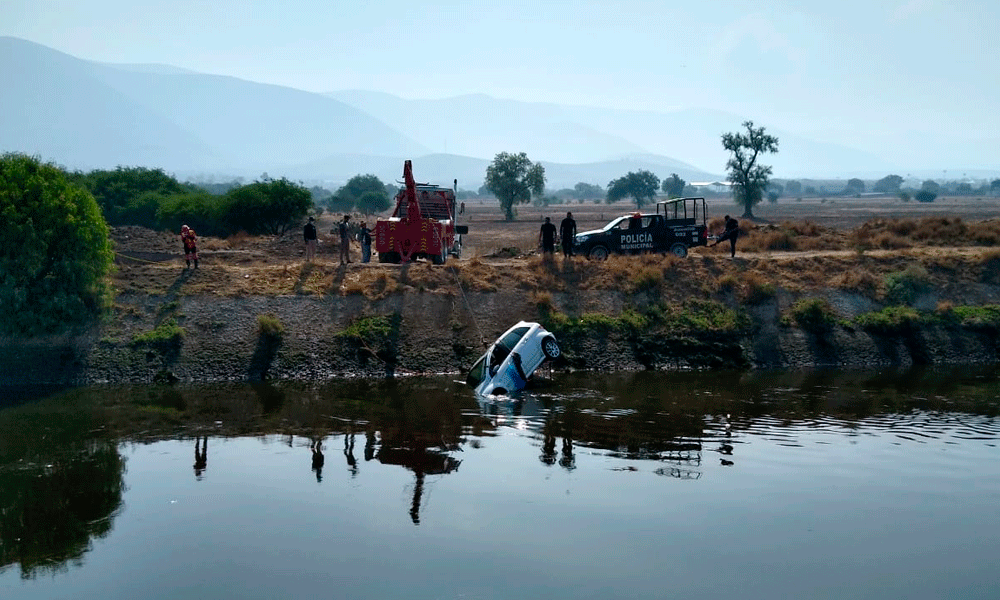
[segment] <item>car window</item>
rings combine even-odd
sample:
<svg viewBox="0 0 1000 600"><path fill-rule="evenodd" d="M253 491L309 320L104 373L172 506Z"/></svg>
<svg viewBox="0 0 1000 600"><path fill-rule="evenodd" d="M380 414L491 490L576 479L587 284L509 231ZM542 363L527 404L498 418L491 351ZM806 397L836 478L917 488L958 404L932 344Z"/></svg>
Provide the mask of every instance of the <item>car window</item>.
<svg viewBox="0 0 1000 600"><path fill-rule="evenodd" d="M530 327L519 327L514 329L503 337L500 341L500 345L504 346L508 353L512 350L525 334L529 331Z"/></svg>
<svg viewBox="0 0 1000 600"><path fill-rule="evenodd" d="M481 382L482 382L485 376L485 369L486 355L484 355L475 363L468 373L466 381L467 385L476 386Z"/></svg>
<svg viewBox="0 0 1000 600"><path fill-rule="evenodd" d="M608 231L613 229L617 227L627 228L627 217L623 217L610 222L606 227L605 225L604 231Z"/></svg>

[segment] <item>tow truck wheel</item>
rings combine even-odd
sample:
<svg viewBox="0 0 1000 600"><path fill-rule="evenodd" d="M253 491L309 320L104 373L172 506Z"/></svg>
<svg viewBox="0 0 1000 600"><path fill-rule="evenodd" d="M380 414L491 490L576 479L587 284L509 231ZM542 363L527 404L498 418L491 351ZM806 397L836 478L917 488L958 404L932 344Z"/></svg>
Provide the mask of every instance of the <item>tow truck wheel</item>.
<svg viewBox="0 0 1000 600"><path fill-rule="evenodd" d="M552 336L548 336L541 342L542 350L547 359L553 360L559 357L561 353L561 351L556 340Z"/></svg>
<svg viewBox="0 0 1000 600"><path fill-rule="evenodd" d="M590 250L588 254L588 258L595 260L606 260L609 254L608 250L605 246L597 245Z"/></svg>
<svg viewBox="0 0 1000 600"><path fill-rule="evenodd" d="M447 257L447 253L443 252L442 254L438 255L434 255L431 257L434 265L442 265L446 263Z"/></svg>
<svg viewBox="0 0 1000 600"><path fill-rule="evenodd" d="M680 242L678 242L673 244L670 248L670 252L674 255L678 257L682 258L686 257L688 253L688 249L686 245Z"/></svg>

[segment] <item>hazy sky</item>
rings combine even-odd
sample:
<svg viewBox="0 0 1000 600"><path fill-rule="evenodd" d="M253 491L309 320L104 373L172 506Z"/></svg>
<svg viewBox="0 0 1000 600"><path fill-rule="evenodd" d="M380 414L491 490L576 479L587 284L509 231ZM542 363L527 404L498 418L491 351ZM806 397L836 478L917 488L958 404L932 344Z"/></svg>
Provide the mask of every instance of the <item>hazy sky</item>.
<svg viewBox="0 0 1000 600"><path fill-rule="evenodd" d="M468 0L456 1L230 0L0 0L0 34L28 39L82 58L106 62L158 63L320 92L354 88L386 91L407 98L437 98L474 92L519 100L658 110L694 106L728 110L774 128L789 128L843 143L863 130L871 141L882 134L900 136L926 131L955 133L960 137L997 138L1000 134L1000 45L995 41L1000 20L998 0L852 0L807 2L743 0L688 2L653 0L588 1Z"/></svg>

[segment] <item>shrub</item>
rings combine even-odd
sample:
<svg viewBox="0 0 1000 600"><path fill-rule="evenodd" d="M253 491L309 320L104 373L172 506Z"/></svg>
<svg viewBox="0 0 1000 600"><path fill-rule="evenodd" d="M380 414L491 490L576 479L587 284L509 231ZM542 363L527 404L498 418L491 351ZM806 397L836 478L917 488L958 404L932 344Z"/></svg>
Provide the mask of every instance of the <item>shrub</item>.
<svg viewBox="0 0 1000 600"><path fill-rule="evenodd" d="M953 312L961 325L970 329L980 330L992 333L1000 332L1000 305L986 305L982 306L964 306L954 307Z"/></svg>
<svg viewBox="0 0 1000 600"><path fill-rule="evenodd" d="M21 154L5 154L0 157L0 250L0 333L28 334L58 331L101 315L110 304L107 277L112 265L112 253L107 225L93 196L81 186L70 183L65 172L55 166Z"/></svg>
<svg viewBox="0 0 1000 600"><path fill-rule="evenodd" d="M778 231L772 231L765 234L760 244L765 250L781 250L788 251L795 250L796 246L793 234L786 230L780 230Z"/></svg>
<svg viewBox="0 0 1000 600"><path fill-rule="evenodd" d="M888 274L885 279L886 300L893 304L910 304L917 294L929 288L930 284L929 275L925 268L917 264L912 264L902 271Z"/></svg>
<svg viewBox="0 0 1000 600"><path fill-rule="evenodd" d="M177 325L175 319L169 319L160 323L155 329L135 336L132 341L133 346L145 345L154 347L167 348L179 346L183 339L185 334L184 329Z"/></svg>
<svg viewBox="0 0 1000 600"><path fill-rule="evenodd" d="M776 295L776 289L773 283L766 281L760 274L753 272L749 272L744 275L741 290L741 300L747 304L758 304L766 301L772 298Z"/></svg>
<svg viewBox="0 0 1000 600"><path fill-rule="evenodd" d="M664 280L663 270L652 266L643 266L636 271L632 276L630 281L633 292L650 291L658 289L662 284Z"/></svg>
<svg viewBox="0 0 1000 600"><path fill-rule="evenodd" d="M261 314L257 319L259 334L264 337L275 339L280 339L285 334L285 327L279 318L272 314Z"/></svg>
<svg viewBox="0 0 1000 600"><path fill-rule="evenodd" d="M890 306L880 311L867 313L860 315L855 319L855 323L861 328L874 333L897 334L912 330L924 321L919 312L910 307L902 306Z"/></svg>
<svg viewBox="0 0 1000 600"><path fill-rule="evenodd" d="M790 309L790 316L802 329L818 333L828 331L836 324L837 320L835 312L827 300L819 298L811 298L798 300Z"/></svg>

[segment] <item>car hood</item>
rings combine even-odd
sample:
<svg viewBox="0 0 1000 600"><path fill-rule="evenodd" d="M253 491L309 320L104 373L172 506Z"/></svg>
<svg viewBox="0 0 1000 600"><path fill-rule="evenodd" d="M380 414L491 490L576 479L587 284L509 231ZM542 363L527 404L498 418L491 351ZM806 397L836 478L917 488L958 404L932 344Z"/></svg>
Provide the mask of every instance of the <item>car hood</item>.
<svg viewBox="0 0 1000 600"><path fill-rule="evenodd" d="M597 229L591 230L576 233L576 237L583 236L587 236L599 234L604 233L604 229Z"/></svg>

